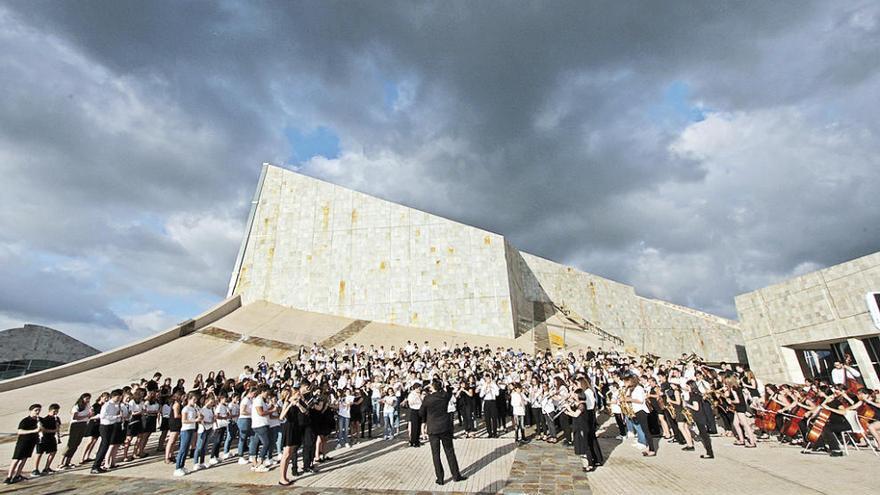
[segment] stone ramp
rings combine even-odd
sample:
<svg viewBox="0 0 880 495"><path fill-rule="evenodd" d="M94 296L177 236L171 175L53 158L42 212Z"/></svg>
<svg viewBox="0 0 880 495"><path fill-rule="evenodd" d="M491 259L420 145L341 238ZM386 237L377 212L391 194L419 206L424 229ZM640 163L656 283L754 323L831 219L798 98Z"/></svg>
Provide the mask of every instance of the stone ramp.
<svg viewBox="0 0 880 495"><path fill-rule="evenodd" d="M365 320L355 320L340 331L329 338L322 341L320 345L327 348L333 348L340 345L347 340L351 339L372 322Z"/></svg>

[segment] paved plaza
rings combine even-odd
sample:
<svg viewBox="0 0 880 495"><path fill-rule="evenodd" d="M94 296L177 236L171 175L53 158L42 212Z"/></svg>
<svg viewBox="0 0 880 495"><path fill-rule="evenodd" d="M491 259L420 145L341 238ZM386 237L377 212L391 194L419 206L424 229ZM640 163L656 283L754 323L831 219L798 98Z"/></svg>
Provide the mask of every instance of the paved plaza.
<svg viewBox="0 0 880 495"><path fill-rule="evenodd" d="M293 486L284 488L277 486L278 471L262 474L254 473L230 460L210 469L190 474L184 479L173 479L170 467L153 457L127 464L106 475L92 476L83 468L0 488L0 493L33 494L93 493L98 494L257 494L280 493L311 494L389 493L409 494L434 493L581 494L610 495L620 494L662 495L758 493L807 494L876 494L876 474L880 458L868 451L851 451L849 456L833 459L823 455L802 455L798 448L769 441L749 450L733 446L731 438L715 437L716 460L699 460L701 447L697 444L697 452L682 452L679 446L662 441L656 458L643 458L630 440L618 441L608 432L599 438L607 461L605 466L590 474L582 473L578 459L565 447L536 442L517 448L510 432L500 439L458 439L455 443L462 472L469 477L465 482L453 483L447 471L447 485L436 486L430 459L430 447L408 448L402 434L394 441L373 440L360 442L352 448L332 451L333 460L324 464L319 474L299 478ZM7 459L12 446L7 443L0 450Z"/></svg>

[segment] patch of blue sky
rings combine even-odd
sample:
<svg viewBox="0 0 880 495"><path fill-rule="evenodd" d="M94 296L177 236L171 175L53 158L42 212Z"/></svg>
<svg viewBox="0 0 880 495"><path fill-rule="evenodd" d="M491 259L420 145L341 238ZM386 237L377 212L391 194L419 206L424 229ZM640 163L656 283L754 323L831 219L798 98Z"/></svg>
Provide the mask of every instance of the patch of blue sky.
<svg viewBox="0 0 880 495"><path fill-rule="evenodd" d="M383 81L383 100L384 106L387 111L393 111L400 95L399 88L397 84L392 81Z"/></svg>
<svg viewBox="0 0 880 495"><path fill-rule="evenodd" d="M650 107L648 114L650 119L660 124L686 125L704 120L711 109L699 104L694 103L690 86L684 81L676 80L666 87L658 103Z"/></svg>
<svg viewBox="0 0 880 495"><path fill-rule="evenodd" d="M182 321L200 313L221 299L217 296L204 293L184 294L166 294L150 290L143 290L123 299L115 299L110 303L110 307L117 315L133 315L146 313L151 311L160 310L167 314L178 318Z"/></svg>
<svg viewBox="0 0 880 495"><path fill-rule="evenodd" d="M333 159L338 157L340 153L340 142L339 137L331 128L320 126L306 132L292 127L285 129L285 135L291 147L292 151L290 161L294 163L302 163L316 156L322 156L329 159Z"/></svg>

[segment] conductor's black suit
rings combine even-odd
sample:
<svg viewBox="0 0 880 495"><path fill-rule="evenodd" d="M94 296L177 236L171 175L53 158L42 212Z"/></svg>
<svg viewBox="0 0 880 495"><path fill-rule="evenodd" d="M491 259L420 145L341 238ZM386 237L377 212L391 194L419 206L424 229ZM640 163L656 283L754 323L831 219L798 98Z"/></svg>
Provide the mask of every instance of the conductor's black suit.
<svg viewBox="0 0 880 495"><path fill-rule="evenodd" d="M440 457L440 448L442 444L454 480L459 481L465 479L461 475L453 445L453 424L452 415L447 410L451 395L443 389L427 395L424 399L420 410L420 414L426 423L433 459L437 484L444 484L444 471Z"/></svg>

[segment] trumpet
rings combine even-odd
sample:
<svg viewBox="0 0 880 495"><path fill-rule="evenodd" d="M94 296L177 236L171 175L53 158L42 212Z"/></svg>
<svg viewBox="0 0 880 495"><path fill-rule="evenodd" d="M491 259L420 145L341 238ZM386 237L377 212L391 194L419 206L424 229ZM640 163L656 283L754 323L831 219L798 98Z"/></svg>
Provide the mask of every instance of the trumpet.
<svg viewBox="0 0 880 495"><path fill-rule="evenodd" d="M552 417L553 421L564 413L566 409L570 407L574 407L582 403L585 403L585 401L581 401L577 399L570 396L564 401L559 404L557 410Z"/></svg>

